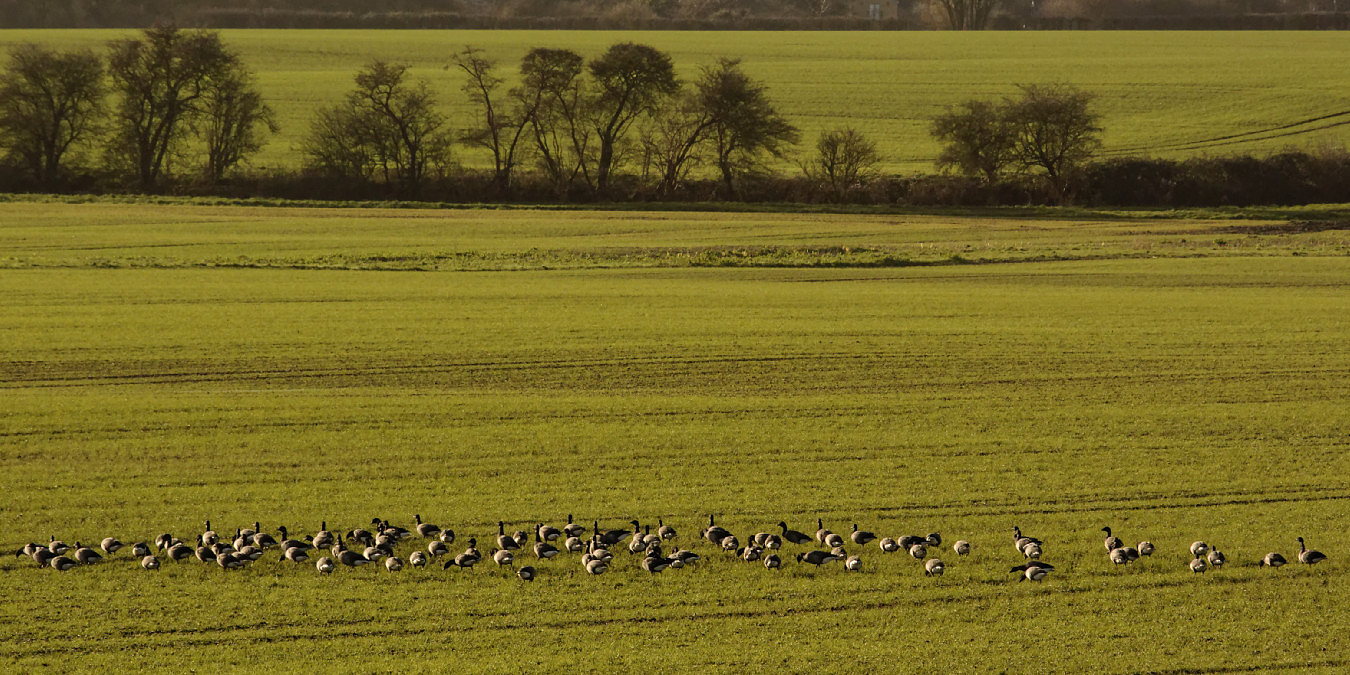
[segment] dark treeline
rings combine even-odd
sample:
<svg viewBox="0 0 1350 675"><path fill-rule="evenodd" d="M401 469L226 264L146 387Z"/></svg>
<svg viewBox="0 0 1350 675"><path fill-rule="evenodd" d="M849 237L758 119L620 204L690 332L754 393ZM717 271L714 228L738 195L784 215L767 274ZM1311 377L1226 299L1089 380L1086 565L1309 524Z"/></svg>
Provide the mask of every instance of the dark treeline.
<svg viewBox="0 0 1350 675"><path fill-rule="evenodd" d="M278 130L273 112L254 85L254 75L216 32L159 27L109 43L105 55L86 50L62 51L28 43L12 49L0 74L0 191L125 192L328 200L418 200L477 203L740 201L938 206L1057 204L1071 203L1165 207L1350 202L1350 155L1342 150L1292 151L1265 157L1212 157L1178 161L1136 157L1100 160L1102 126L1092 93L1064 85L1023 85L1014 97L961 102L932 120L931 132L941 147L939 174L905 176L886 174L877 144L855 129L838 127L807 140L777 108L766 86L746 73L737 59L721 58L686 82L678 78L670 55L647 45L620 42L591 57L566 49L535 48L510 67L469 46L449 58L463 78L458 92L439 91L398 63L373 61L357 72L345 97L314 112L298 148L303 162L295 169L250 170L248 161ZM462 96L476 111L470 118L452 119L442 111L445 96ZM489 159L487 168L465 168L458 157L467 148Z"/></svg>
<svg viewBox="0 0 1350 675"><path fill-rule="evenodd" d="M0 0L0 28L138 28L166 22L206 28L579 29L769 30L1072 29L1350 29L1350 0L387 0L374 6L367 0L17 0Z"/></svg>

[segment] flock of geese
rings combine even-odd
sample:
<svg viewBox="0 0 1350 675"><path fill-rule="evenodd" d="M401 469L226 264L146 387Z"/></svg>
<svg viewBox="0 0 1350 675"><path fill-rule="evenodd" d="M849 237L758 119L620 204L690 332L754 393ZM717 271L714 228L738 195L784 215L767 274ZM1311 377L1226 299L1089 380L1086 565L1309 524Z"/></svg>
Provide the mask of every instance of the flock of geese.
<svg viewBox="0 0 1350 675"><path fill-rule="evenodd" d="M145 570L159 570L162 561L213 563L224 570L240 569L268 555L267 551L279 551L278 561L302 564L312 561L318 571L327 575L341 566L352 568L380 564L393 573L408 567L424 568L439 560L442 568L470 569L486 559L474 537L467 539L467 549L452 555L456 532L425 522L417 514L412 528L398 527L381 518L372 519L370 527L341 532L330 531L325 520L317 533L294 539L286 526L267 533L256 521L251 528L237 528L232 539L214 530L209 520L191 543L165 532L152 542L139 541L130 546L131 557ZM500 520L489 559L499 567L511 568L521 580L532 581L539 573L531 564L515 568L518 556L544 561L566 554L577 555L584 572L593 575L603 574L616 564L611 548L624 547L640 569L653 574L693 565L701 559L700 553L676 546L668 556L664 550L678 538L676 530L659 519L654 527L631 520L632 529L604 529L594 520L589 530L569 516L561 527L538 523L531 534L520 530L508 533ZM840 561L845 572L863 570L862 556L844 549L848 545L863 547L875 542L881 553L901 553L919 561L925 576L942 576L947 564L934 555L943 545L940 533L883 537L854 525L849 533L833 533L819 518L814 535L789 528L785 521L777 524L779 532L759 532L742 539L720 526L711 514L700 536L726 555L761 564L770 571L783 568L783 546L810 547L792 556L797 563L819 567ZM77 542L71 547L52 536L47 544L30 543L15 552L15 556L29 556L40 567L63 571L100 562L127 547L115 537L104 538L99 546L103 553ZM1018 581L1042 581L1056 568L1042 559L1046 543L1013 527L1012 542L1023 561L1008 571L1018 574ZM1106 526L1104 545L1111 563L1126 566L1154 553L1155 547L1148 540L1129 547ZM1191 543L1189 568L1196 574L1220 568L1228 561L1221 551L1201 540ZM1298 562L1309 566L1328 559L1322 552L1308 549L1300 536ZM1288 561L1278 552L1270 552L1258 564L1277 569ZM957 557L971 554L971 542L959 540L950 547ZM417 546L405 559L396 552L400 546Z"/></svg>

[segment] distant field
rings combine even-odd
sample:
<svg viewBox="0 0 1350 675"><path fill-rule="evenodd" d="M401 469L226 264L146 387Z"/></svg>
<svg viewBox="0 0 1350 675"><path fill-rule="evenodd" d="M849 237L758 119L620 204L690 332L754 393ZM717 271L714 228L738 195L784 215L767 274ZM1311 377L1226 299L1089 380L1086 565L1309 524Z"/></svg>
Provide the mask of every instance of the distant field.
<svg viewBox="0 0 1350 675"><path fill-rule="evenodd" d="M521 669L836 669L842 664L874 671L1200 672L1296 668L1335 673L1350 667L1350 550L1343 539L1350 494L1350 247L1345 230L1296 231L1276 212L1231 219L1103 212L1080 220L1006 211L966 216L326 209L13 201L0 207L0 545L12 550L31 540L149 539L163 530L190 538L209 516L222 531L256 522L311 534L322 520L343 531L379 515L406 526L415 512L485 544L500 518L513 530L574 514L617 528L630 518L671 523L706 562L651 578L623 551L605 577L585 576L573 556L538 564L542 576L529 586L485 563L472 570L340 570L329 578L268 556L236 574L188 562L148 574L119 559L62 574L0 556L0 661L13 669L124 670L128 663L289 671L331 657L350 670ZM788 565L779 574L723 556L695 538L708 511L743 537L777 523L927 534L974 541L975 554L959 560L944 546L948 575L928 580L913 560L863 547L864 573ZM1057 572L1042 584L1014 583L1011 525L1044 539ZM1128 569L1112 568L1101 546L1104 524L1131 542L1153 540L1159 553ZM1251 563L1269 550L1295 554L1299 534L1332 557L1326 565L1260 569ZM1188 544L1202 538L1227 551L1229 567L1198 577L1186 568ZM677 251L713 251L708 260L678 258Z"/></svg>
<svg viewBox="0 0 1350 675"><path fill-rule="evenodd" d="M260 74L262 87L279 112L284 131L257 160L260 165L294 165L295 147L314 108L341 98L355 70L373 57L406 62L438 86L452 111L461 119L470 112L461 102L458 71L447 68L452 53L467 44L478 45L512 68L532 46L569 47L593 56L615 41L638 40L670 51L688 79L719 56L744 57L747 70L768 83L774 97L811 140L822 129L852 125L879 140L892 170L929 169L936 150L927 133L928 121L945 106L970 98L1008 94L1017 83L1060 81L1073 83L1100 94L1108 152L1178 157L1198 154L1277 150L1292 144L1344 143L1350 135L1350 41L1338 32L1161 32L947 33L943 32L751 33L716 32L330 31L224 31ZM95 48L125 32L85 30L49 31L0 31L0 48L23 40ZM461 159L471 165L484 161L470 150Z"/></svg>

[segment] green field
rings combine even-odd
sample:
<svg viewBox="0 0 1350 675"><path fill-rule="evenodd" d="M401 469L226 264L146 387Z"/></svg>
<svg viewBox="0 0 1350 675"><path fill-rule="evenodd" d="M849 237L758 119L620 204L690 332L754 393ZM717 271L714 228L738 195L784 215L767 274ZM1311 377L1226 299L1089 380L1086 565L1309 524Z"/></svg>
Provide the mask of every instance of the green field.
<svg viewBox="0 0 1350 675"><path fill-rule="evenodd" d="M529 586L485 563L473 570L339 570L330 577L268 557L237 573L191 562L143 573L127 557L63 573L0 557L0 661L12 669L122 670L131 664L294 670L336 658L338 670L739 669L919 671L1226 672L1286 667L1335 673L1350 667L1350 550L1343 539L1350 492L1350 230L1289 225L1287 221L1343 218L1345 207L1193 214L992 211L966 215L319 209L33 200L0 203L0 541L148 539L165 530L190 538L208 516L221 531L258 521L304 533L361 526L377 515L407 527L415 512L485 544L500 518L514 529L572 514L610 526L664 518L706 561L651 578L622 550L608 575L588 577L571 555L536 565L542 576ZM819 516L838 532L854 522L884 535L937 532L976 546L940 579L925 578L914 560L865 548L863 574L788 564L778 573L716 553L696 536L706 512L743 537L782 520L808 531ZM1015 583L1011 525L1043 539L1057 571L1043 584ZM1109 524L1131 544L1151 539L1159 553L1125 570L1108 563L1098 529ZM1293 557L1300 534L1332 558L1325 565L1261 569L1251 563L1272 549ZM1187 545L1198 538L1224 549L1230 565L1199 577L1187 570Z"/></svg>
<svg viewBox="0 0 1350 675"><path fill-rule="evenodd" d="M315 107L337 101L349 88L354 71L372 57L410 63L417 75L431 79L462 126L470 112L458 90L463 78L448 66L452 54L467 44L479 46L511 68L533 46L569 47L593 56L615 41L640 40L671 52L686 79L719 56L744 57L747 71L767 82L774 97L811 140L823 129L854 125L878 140L892 170L929 170L937 151L928 134L929 120L948 105L971 98L1009 94L1017 83L1070 82L1100 94L1107 153L1170 156L1275 151L1292 145L1343 144L1350 135L1350 43L1338 32L1023 32L964 34L945 32L781 32L427 31L238 31L223 33L259 73L261 88L277 109L284 131L256 160L262 166L293 166L298 160L296 149ZM98 48L126 31L70 30L0 30L0 48L23 41ZM459 158L467 165L480 165L485 159L466 149Z"/></svg>

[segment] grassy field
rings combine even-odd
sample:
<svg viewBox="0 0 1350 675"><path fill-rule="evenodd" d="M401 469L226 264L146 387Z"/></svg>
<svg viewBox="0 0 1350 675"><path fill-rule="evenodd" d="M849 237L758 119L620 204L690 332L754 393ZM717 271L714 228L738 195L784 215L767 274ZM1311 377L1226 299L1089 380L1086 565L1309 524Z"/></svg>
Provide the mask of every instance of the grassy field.
<svg viewBox="0 0 1350 675"><path fill-rule="evenodd" d="M878 140L893 170L929 170L937 150L928 135L929 120L946 106L975 97L994 97L1012 92L1017 83L1070 82L1100 94L1108 152L1176 157L1207 153L1266 152L1292 145L1343 144L1350 134L1350 44L1337 32L1162 32L1025 32L966 34L944 32L752 33L719 32L323 31L226 31L224 35L260 74L260 86L277 109L284 131L257 159L261 166L289 166L298 161L296 149L315 107L336 101L349 89L353 72L372 57L404 62L438 86L449 109L461 122L471 113L458 89L463 79L449 66L451 55L468 43L479 46L511 68L533 46L569 47L593 56L615 41L640 40L669 51L686 79L719 56L744 57L747 70L768 83L772 95L811 140L823 129L854 125ZM125 31L68 30L62 31L0 30L0 49L23 40L97 49ZM486 160L467 149L460 158L471 166Z"/></svg>
<svg viewBox="0 0 1350 675"><path fill-rule="evenodd" d="M1074 220L1006 211L970 216L317 209L19 201L0 205L0 519L6 548L32 540L149 539L163 530L190 537L207 517L222 531L257 521L302 532L361 526L377 515L406 526L415 512L483 543L501 518L513 529L573 514L611 526L664 518L706 562L651 578L623 551L607 576L587 577L572 556L537 564L541 577L529 586L487 564L472 570L341 570L329 577L267 557L236 574L190 562L143 573L121 552L114 561L63 573L0 557L0 661L14 671L120 669L130 664L287 669L337 657L342 671L444 668L513 672L529 668L804 669L1225 672L1287 667L1334 673L1350 667L1350 586L1344 528L1350 493L1350 288L1347 231L1293 231L1274 213L1177 218L1114 212ZM862 574L789 565L779 573L719 555L695 540L706 512L743 537L783 519L805 531L821 516L838 532L853 522L887 535L936 531L976 546L940 579L926 579L915 561L865 548ZM1042 584L1014 583L1010 526L1044 539L1057 572ZM1128 569L1113 569L1100 545L1104 524L1131 542L1153 540L1159 553ZM1262 569L1251 563L1271 549L1292 557L1299 534L1332 557L1325 565ZM1188 544L1202 538L1228 552L1229 567L1197 578L1186 568Z"/></svg>

